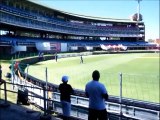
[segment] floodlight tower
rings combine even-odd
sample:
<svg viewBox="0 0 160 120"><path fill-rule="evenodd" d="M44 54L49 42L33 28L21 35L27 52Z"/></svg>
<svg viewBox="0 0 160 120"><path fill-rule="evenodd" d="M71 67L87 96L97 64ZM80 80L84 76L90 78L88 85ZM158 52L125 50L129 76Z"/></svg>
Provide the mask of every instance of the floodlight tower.
<svg viewBox="0 0 160 120"><path fill-rule="evenodd" d="M137 20L139 23L140 19L140 2L143 0L135 0L138 1L137 12Z"/></svg>
<svg viewBox="0 0 160 120"><path fill-rule="evenodd" d="M137 26L139 30L139 35L142 35L140 34L139 22L140 22L140 3L142 0L136 0L138 2L138 6L137 6L137 14L136 14L136 18L137 18ZM140 38L139 37L137 37L137 41L139 41ZM141 16L142 17L142 16ZM142 18L141 19L142 19Z"/></svg>

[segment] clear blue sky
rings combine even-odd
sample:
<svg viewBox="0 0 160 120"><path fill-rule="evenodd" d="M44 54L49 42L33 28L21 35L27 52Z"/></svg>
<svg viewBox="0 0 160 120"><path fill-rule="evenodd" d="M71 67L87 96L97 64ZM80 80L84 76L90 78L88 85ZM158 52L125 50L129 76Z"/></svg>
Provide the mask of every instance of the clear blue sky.
<svg viewBox="0 0 160 120"><path fill-rule="evenodd" d="M60 10L67 12L83 15L99 17L110 18L118 18L127 19L133 14L137 12L137 4L138 4L136 0L30 0L40 4L41 4L48 7ZM160 15L158 14L160 14L159 9L160 11L159 4L160 4L159 0L142 0L140 6L140 12L143 16L143 21L145 22L146 28L146 40L151 39L149 38L153 39L160 38L160 33L159 29L160 23L159 25L160 18L159 20Z"/></svg>

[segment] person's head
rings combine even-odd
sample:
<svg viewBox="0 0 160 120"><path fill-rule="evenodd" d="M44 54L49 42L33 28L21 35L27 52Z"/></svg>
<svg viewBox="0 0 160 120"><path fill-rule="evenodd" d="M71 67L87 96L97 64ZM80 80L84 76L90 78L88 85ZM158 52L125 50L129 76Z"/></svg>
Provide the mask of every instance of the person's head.
<svg viewBox="0 0 160 120"><path fill-rule="evenodd" d="M69 78L69 77L65 75L63 76L62 77L62 81L63 83L67 83Z"/></svg>
<svg viewBox="0 0 160 120"><path fill-rule="evenodd" d="M100 74L98 70L94 70L96 71L93 71L92 76L93 80L98 81L100 77Z"/></svg>

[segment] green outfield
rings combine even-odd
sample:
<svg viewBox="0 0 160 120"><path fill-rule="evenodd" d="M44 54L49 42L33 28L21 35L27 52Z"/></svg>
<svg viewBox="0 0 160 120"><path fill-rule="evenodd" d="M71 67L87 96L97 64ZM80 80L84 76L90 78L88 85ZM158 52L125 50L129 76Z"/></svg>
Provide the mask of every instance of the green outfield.
<svg viewBox="0 0 160 120"><path fill-rule="evenodd" d="M60 84L62 75L68 75L70 78L69 83L75 88L84 90L85 86L85 85L88 81L92 79L91 76L92 72L96 69L100 71L101 75L100 82L104 83L107 88L109 94L119 96L119 73L122 73L122 78L123 84L122 89L123 93L123 97L138 99L147 101L158 102L159 104L160 90L159 92L160 86L159 69L160 61L159 54L157 53L142 53L134 54L136 53L133 53L129 54L111 54L95 55L83 56L84 62L83 64L80 64L80 57L74 57L64 58L58 59L58 62L55 62L55 60L51 60L37 63L38 64L30 65L29 68L29 74L35 77L45 81L45 70L47 66L48 74L48 81L55 84ZM1 62L3 73L3 79L5 79L4 75L8 72L10 72L9 67L11 61L5 60L1 60Z"/></svg>
<svg viewBox="0 0 160 120"><path fill-rule="evenodd" d="M95 55L83 56L84 62L83 64L80 64L80 57L74 57L64 58L58 59L58 63L54 60L44 61L45 62L40 62L29 67L29 74L38 78L42 80L46 80L45 73L45 69L47 68L48 77L48 81L55 84L60 84L61 82L61 77L64 75L68 75L70 78L69 82L74 88L79 89L84 89L87 82L92 79L91 76L92 72L96 69L100 71L101 75L100 82L104 83L106 86L110 95L114 95L119 96L119 73L122 73L122 77L123 85L122 89L123 93L123 97L138 99L142 100L155 102L159 102L159 82L160 84L159 77L159 54L157 53L142 53L134 54L136 53L132 53L130 54L111 54Z"/></svg>

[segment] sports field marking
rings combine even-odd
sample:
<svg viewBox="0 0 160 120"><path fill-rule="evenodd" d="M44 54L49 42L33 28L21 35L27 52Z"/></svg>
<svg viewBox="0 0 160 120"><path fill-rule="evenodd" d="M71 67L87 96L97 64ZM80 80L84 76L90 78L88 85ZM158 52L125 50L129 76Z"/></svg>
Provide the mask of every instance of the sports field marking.
<svg viewBox="0 0 160 120"><path fill-rule="evenodd" d="M148 59L156 58L156 59L160 57L136 57L139 58L150 58Z"/></svg>

